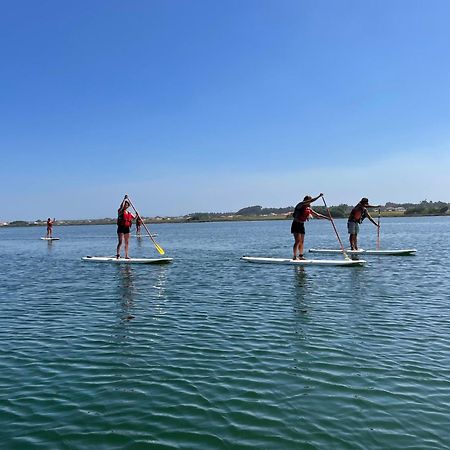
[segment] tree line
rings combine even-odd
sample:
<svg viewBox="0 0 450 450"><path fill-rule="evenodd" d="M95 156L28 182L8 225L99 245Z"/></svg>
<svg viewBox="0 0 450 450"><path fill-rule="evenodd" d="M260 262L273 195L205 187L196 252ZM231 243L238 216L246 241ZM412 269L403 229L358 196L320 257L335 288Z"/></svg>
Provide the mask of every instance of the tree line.
<svg viewBox="0 0 450 450"><path fill-rule="evenodd" d="M410 216L417 215L444 215L449 211L450 204L440 201L436 202L424 200L418 204L410 203L397 203L389 202L380 208L380 212L395 211L401 209L404 215ZM236 212L235 215L248 216L261 216L274 214L279 215L288 214L293 212L295 206L290 206L283 208L264 208L261 206L257 205L243 208ZM338 218L348 217L353 207L353 206L345 204L338 205L329 207L332 216ZM326 208L323 206L317 206L313 205L314 209L321 214L327 214Z"/></svg>
<svg viewBox="0 0 450 450"><path fill-rule="evenodd" d="M213 220L225 216L232 216L251 217L277 215L277 216L286 215L287 217L294 211L294 206L290 206L278 208L266 208L259 205L255 205L242 208L236 212L220 213L213 213L197 212L189 215L189 220L198 221ZM445 215L449 210L450 204L440 201L436 202L424 200L418 204L410 203L400 203L388 202L379 209L384 213L388 211L399 212L406 216L423 215ZM336 218L347 218L353 207L352 205L342 204L329 207L332 216ZM319 206L313 205L314 209L321 214L327 214L325 206Z"/></svg>
<svg viewBox="0 0 450 450"><path fill-rule="evenodd" d="M444 215L449 211L450 204L440 201L435 202L424 200L418 204L410 203L400 203L388 202L380 208L380 212L395 211L401 209L404 215L410 216L417 215ZM273 214L279 215L292 213L294 209L294 206L290 206L283 208L264 208L261 206L257 205L255 206L245 207L236 212L235 215L250 216L270 215ZM348 216L354 206L343 204L339 205L329 207L332 216L338 218L343 218ZM326 208L323 206L317 206L313 205L314 209L321 214L327 214Z"/></svg>
<svg viewBox="0 0 450 450"><path fill-rule="evenodd" d="M196 212L176 219L179 222L224 220L226 218L237 220L240 218L244 218L272 216L286 216L286 218L290 218L295 206L290 206L279 208L265 208L259 205L245 207L235 212L220 212L216 213L206 212ZM418 204L410 203L400 203L388 202L380 208L381 213L392 212L408 216L444 215L449 214L450 203L439 201L436 202L424 200ZM103 218L105 219L77 220L73 220L63 221L67 225L96 224L112 224L116 223L116 219L112 218ZM353 206L345 204L329 207L331 214L334 218L347 218ZM8 224L10 226L43 226L47 222L39 219L34 222L20 221L13 221ZM325 206L313 205L314 209L321 214L327 215ZM154 222L155 218L144 218L149 222ZM166 220L159 220L160 224Z"/></svg>

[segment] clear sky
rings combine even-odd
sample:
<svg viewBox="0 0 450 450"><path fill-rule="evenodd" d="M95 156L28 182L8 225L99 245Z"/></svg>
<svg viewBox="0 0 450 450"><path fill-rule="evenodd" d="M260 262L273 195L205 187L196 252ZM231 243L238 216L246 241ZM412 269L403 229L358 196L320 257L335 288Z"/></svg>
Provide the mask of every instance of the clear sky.
<svg viewBox="0 0 450 450"><path fill-rule="evenodd" d="M62 219L113 217L124 194L128 193L144 215L175 215L201 211L233 211L256 203L265 207L293 206L303 195L324 192L329 204L353 204L366 195L372 203L450 200L450 61L449 0L381 0L87 0L0 0L0 112L1 190L4 200L0 220L32 220L52 216Z"/></svg>

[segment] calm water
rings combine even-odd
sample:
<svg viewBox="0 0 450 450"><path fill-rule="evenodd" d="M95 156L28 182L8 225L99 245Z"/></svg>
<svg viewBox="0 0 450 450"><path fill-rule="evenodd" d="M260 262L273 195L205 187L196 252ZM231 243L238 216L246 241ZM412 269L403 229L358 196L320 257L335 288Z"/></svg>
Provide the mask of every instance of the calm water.
<svg viewBox="0 0 450 450"><path fill-rule="evenodd" d="M56 227L54 234L62 239L51 244L37 239L45 232L43 228L0 229L2 264L0 285L0 448L10 449L449 449L450 441L450 218L383 219L381 248L418 248L416 257L367 257L366 268L331 268L252 265L238 260L243 254L291 257L290 221L160 225L151 227L168 256L175 257L173 264L164 266L120 266L80 261L82 255L114 255L116 242L114 226ZM329 222L311 221L307 226L306 247L338 247ZM359 242L363 248L375 248L376 232L372 224L364 222ZM131 256L158 256L150 242L132 240ZM345 220L336 221L345 241Z"/></svg>

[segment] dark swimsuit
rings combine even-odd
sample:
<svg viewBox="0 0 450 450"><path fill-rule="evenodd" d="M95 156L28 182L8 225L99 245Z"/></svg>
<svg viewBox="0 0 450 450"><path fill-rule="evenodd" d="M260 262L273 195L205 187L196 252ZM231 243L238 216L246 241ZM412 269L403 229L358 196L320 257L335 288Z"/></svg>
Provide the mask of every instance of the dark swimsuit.
<svg viewBox="0 0 450 450"><path fill-rule="evenodd" d="M291 225L291 233L293 234L297 233L305 235L305 227L304 223L308 218L310 213L310 209L307 205L298 206L302 204L300 202L295 208L293 215L294 219Z"/></svg>

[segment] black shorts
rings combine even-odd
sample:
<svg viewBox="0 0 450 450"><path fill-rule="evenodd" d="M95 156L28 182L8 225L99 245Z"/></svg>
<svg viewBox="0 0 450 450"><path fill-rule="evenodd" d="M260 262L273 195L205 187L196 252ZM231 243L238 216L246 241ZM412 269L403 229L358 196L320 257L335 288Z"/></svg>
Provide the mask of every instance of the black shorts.
<svg viewBox="0 0 450 450"><path fill-rule="evenodd" d="M303 222L299 222L294 220L291 225L291 233L294 234L294 233L305 234L305 226Z"/></svg>
<svg viewBox="0 0 450 450"><path fill-rule="evenodd" d="M130 227L126 227L119 225L118 225L117 229L117 233L129 234L130 232Z"/></svg>

